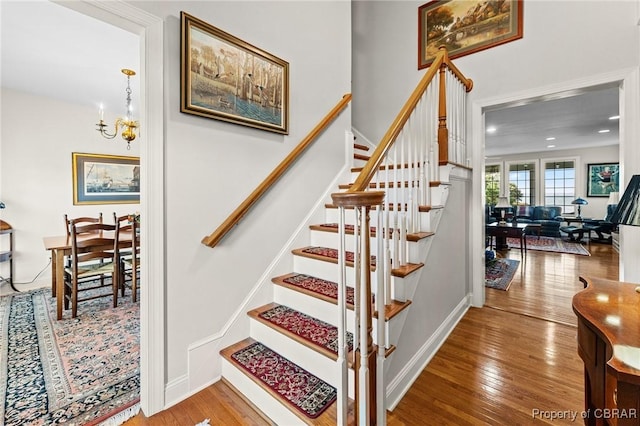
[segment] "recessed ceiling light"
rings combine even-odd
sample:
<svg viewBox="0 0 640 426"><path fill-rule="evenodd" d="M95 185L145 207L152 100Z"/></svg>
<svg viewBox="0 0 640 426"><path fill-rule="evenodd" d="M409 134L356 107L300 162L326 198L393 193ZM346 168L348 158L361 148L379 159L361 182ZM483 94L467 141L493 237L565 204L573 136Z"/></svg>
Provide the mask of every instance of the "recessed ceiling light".
<svg viewBox="0 0 640 426"><path fill-rule="evenodd" d="M497 130L498 129L494 126L489 126L491 127L487 127L486 132L489 133L495 133Z"/></svg>
<svg viewBox="0 0 640 426"><path fill-rule="evenodd" d="M609 117L609 120L617 120L621 117L619 115L616 115Z"/></svg>
<svg viewBox="0 0 640 426"><path fill-rule="evenodd" d="M598 133L607 133L611 131L608 129L601 129L603 130L599 130Z"/></svg>
<svg viewBox="0 0 640 426"><path fill-rule="evenodd" d="M548 141L552 141L557 139L554 137L548 137L544 140Z"/></svg>
<svg viewBox="0 0 640 426"><path fill-rule="evenodd" d="M547 148L555 148L556 146L557 145L549 144L551 145L547 145Z"/></svg>

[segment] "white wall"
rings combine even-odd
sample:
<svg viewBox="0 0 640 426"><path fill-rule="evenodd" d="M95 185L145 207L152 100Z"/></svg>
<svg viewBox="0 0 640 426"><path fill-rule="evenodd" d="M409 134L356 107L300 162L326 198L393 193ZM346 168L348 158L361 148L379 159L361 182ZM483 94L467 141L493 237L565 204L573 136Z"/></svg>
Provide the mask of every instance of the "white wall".
<svg viewBox="0 0 640 426"><path fill-rule="evenodd" d="M72 152L134 156L138 156L138 147L134 140L130 150L126 150L126 142L119 138L111 140L104 139L95 129L97 109L66 103L9 89L2 89L2 116L0 161L1 187L0 198L7 206L2 212L2 219L13 225L15 238L15 282L20 283L32 281L41 270L46 269L37 281L49 286L51 279L51 269L48 265L50 254L44 250L43 237L65 234L63 218L65 213L71 217L104 215L105 222L112 223L113 212L122 215L139 210L139 204L73 205L72 164ZM2 264L1 275L8 274L8 264Z"/></svg>
<svg viewBox="0 0 640 426"><path fill-rule="evenodd" d="M166 294L168 403L194 389L195 384L220 374L216 344L229 329L228 324L245 298L259 282L264 271L344 163L344 131L350 128L350 110L346 111L267 196L255 206L232 233L214 249L201 245L201 239L215 230L226 218L350 89L350 6L348 2L231 2L173 2L136 2L135 6L165 19L165 91L167 95L165 117L166 199ZM290 63L290 134L286 136L180 113L180 11L184 11L213 25ZM202 346L206 346L206 356L194 355Z"/></svg>

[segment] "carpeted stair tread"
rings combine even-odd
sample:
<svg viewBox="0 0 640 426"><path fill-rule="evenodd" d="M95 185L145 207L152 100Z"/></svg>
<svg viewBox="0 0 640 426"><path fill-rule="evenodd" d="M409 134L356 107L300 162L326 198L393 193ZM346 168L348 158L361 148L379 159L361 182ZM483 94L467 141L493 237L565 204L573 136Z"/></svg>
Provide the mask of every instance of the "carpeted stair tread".
<svg viewBox="0 0 640 426"><path fill-rule="evenodd" d="M298 342L334 360L337 360L338 340L338 331L337 327L284 305L274 303L270 303L247 312L250 317L284 334ZM353 338L352 333L347 332L347 340L349 347L350 352L353 346Z"/></svg>
<svg viewBox="0 0 640 426"><path fill-rule="evenodd" d="M338 263L337 257L338 253L337 249L315 246L310 246L292 250L292 254L322 261L333 263ZM353 266L353 262L354 252L346 251L346 262L347 266ZM376 261L375 256L371 255L371 271L375 271L375 265Z"/></svg>
<svg viewBox="0 0 640 426"><path fill-rule="evenodd" d="M292 253L295 255L337 264L337 258L338 250L332 248L313 246L308 246L308 247L292 250ZM422 263L415 264L411 263L400 266L391 270L391 275L398 277L403 278L409 275L425 265ZM347 251L346 254L346 265L352 267L353 267L353 252ZM371 271L375 271L375 256L371 256Z"/></svg>
<svg viewBox="0 0 640 426"><path fill-rule="evenodd" d="M291 273L271 279L273 283L283 286L326 301L337 305L337 283L314 277L305 274ZM411 301L400 302L392 300L390 304L385 306L385 319L390 320L411 304ZM347 308L353 310L353 303L354 291L352 287L347 287ZM374 317L377 317L377 312L374 312Z"/></svg>
<svg viewBox="0 0 640 426"><path fill-rule="evenodd" d="M385 188L396 188L400 187L402 188L417 187L421 186L416 182L405 181L403 182L371 182L368 187L372 189ZM347 184L339 184L338 189L349 189L354 183L349 183Z"/></svg>
<svg viewBox="0 0 640 426"><path fill-rule="evenodd" d="M310 225L310 229L320 231L327 232L338 233L338 223L326 223L322 224ZM415 242L428 237L429 237L435 234L432 232L419 232L415 233L411 233L407 234L407 240L410 241ZM346 224L345 229L346 234L353 235L354 231L354 225ZM376 227L371 227L370 230L372 238L376 236Z"/></svg>
<svg viewBox="0 0 640 426"><path fill-rule="evenodd" d="M418 211L423 213L428 212L435 209L443 209L445 205L422 205L418 207ZM387 208L393 212L397 208L407 209L396 204L388 204ZM330 203L326 203L324 208L331 209L337 209L338 207L337 205ZM378 206L371 206L371 210L376 210ZM345 209L353 209L353 207L345 207Z"/></svg>
<svg viewBox="0 0 640 426"><path fill-rule="evenodd" d="M337 283L304 274L295 273L291 273L277 277L272 278L272 282L282 286L334 304L337 304ZM354 291L352 287L347 287L347 292L346 303L348 309L353 309Z"/></svg>
<svg viewBox="0 0 640 426"><path fill-rule="evenodd" d="M220 353L223 357L245 374L255 383L283 404L294 413L305 423L311 425L336 425L336 389L330 385L250 337L223 349ZM353 423L352 400L350 404L349 425ZM294 392L294 385L305 387L304 391L298 390Z"/></svg>

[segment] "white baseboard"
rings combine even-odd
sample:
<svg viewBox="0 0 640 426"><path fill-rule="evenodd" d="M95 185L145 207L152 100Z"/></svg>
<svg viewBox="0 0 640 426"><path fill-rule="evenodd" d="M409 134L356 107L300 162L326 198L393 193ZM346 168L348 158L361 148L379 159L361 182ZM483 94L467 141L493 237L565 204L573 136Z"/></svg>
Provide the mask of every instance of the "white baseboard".
<svg viewBox="0 0 640 426"><path fill-rule="evenodd" d="M387 385L387 408L392 411L401 400L442 345L467 311L470 305L470 295L466 295L440 326L411 359L393 380Z"/></svg>

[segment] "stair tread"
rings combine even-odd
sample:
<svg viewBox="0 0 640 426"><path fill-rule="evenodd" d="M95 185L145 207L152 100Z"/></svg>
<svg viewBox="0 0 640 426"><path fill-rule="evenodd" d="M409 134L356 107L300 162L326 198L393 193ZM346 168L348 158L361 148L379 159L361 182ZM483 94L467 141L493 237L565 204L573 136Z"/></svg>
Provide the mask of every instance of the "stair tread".
<svg viewBox="0 0 640 426"><path fill-rule="evenodd" d="M248 372L246 368L239 361L235 359L233 355L254 345L261 345L266 348L264 345L252 338L248 338L229 346L219 352L222 356L241 371L255 383L285 406L307 424L312 425L336 425L337 405L335 399L317 418L311 418L302 413L299 409L284 396L278 392L275 391L261 379ZM299 377L302 370L310 376L306 376L322 387L330 391L333 387L295 364L272 349L268 348L279 357L285 360L293 366L297 372ZM352 400L349 403L349 417L348 422L350 425L354 421ZM273 370L270 370L270 376L273 376Z"/></svg>
<svg viewBox="0 0 640 426"><path fill-rule="evenodd" d="M332 263L338 263L337 256L338 249L316 246L308 246L306 247L292 250L292 254L296 255ZM354 253L347 250L345 262L347 266L353 267L353 259ZM375 265L376 261L375 256L371 255L371 271L375 271Z"/></svg>
<svg viewBox="0 0 640 426"><path fill-rule="evenodd" d="M337 359L338 342L337 341L338 331L337 327L294 309L284 305L273 302L247 312L250 317L272 328L276 329L283 334L304 345L333 360ZM353 339L352 333L348 332L348 343L351 351ZM287 329L287 325L295 325Z"/></svg>
<svg viewBox="0 0 640 426"><path fill-rule="evenodd" d="M308 295L325 301L333 304L337 304L337 283L308 275L294 272L284 275L272 278L272 282L276 284ZM352 310L354 308L353 301L353 288L347 286L347 293L346 302L347 308Z"/></svg>
<svg viewBox="0 0 640 426"><path fill-rule="evenodd" d="M309 246L304 248L294 249L291 251L295 255L301 256L318 260L337 264L337 249L315 246ZM422 263L409 263L392 269L391 274L394 276L404 278L425 265ZM347 258L345 262L347 266L353 267L353 260L349 260L353 258L353 252L347 251ZM375 271L376 267L375 262L376 261L375 256L371 255L371 272Z"/></svg>
<svg viewBox="0 0 640 426"><path fill-rule="evenodd" d="M369 151L370 149L370 147L369 146L356 143L353 144L354 148L360 150L365 151Z"/></svg>
<svg viewBox="0 0 640 426"><path fill-rule="evenodd" d="M278 277L272 278L272 282L299 292L321 299L330 303L337 304L337 287L337 283L303 274L293 272ZM390 320L411 304L411 301L400 302L393 299L390 304L385 306L385 320ZM353 299L353 288L347 286L347 309L354 310ZM307 278L312 280L306 287L302 285ZM377 311L373 314L377 318Z"/></svg>
<svg viewBox="0 0 640 426"><path fill-rule="evenodd" d="M320 231L327 232L338 233L338 223L325 223L321 224L310 225L310 229ZM407 240L415 242L420 240L431 236L436 234L434 232L424 231L426 232L408 233L407 236ZM345 225L345 230L346 234L352 235L354 231L353 225ZM370 230L372 238L376 236L376 227L371 227Z"/></svg>
<svg viewBox="0 0 640 426"><path fill-rule="evenodd" d="M418 205L418 212L428 212L435 209L443 209L445 205ZM406 210L406 206L403 207L398 204L388 204L387 207L391 210L395 210L395 207L400 207ZM326 203L324 208L333 209L339 208L338 206L332 203ZM376 210L377 206L371 206L371 210ZM353 207L345 207L345 209L353 209Z"/></svg>
<svg viewBox="0 0 640 426"><path fill-rule="evenodd" d="M369 156L356 153L354 155L354 159L366 161L367 161L371 158Z"/></svg>

